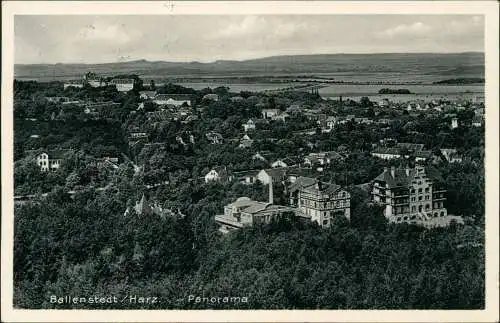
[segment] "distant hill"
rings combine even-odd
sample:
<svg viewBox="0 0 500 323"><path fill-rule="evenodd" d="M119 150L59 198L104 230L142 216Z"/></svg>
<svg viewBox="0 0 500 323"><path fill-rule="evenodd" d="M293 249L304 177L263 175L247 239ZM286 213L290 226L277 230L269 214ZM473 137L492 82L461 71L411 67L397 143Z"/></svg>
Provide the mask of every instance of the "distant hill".
<svg viewBox="0 0 500 323"><path fill-rule="evenodd" d="M278 56L241 61L218 61L210 63L190 62L172 62L140 60L136 61L101 64L44 64L26 65L16 64L14 68L16 78L42 80L80 78L85 72L90 71L106 76L121 74L131 74L146 75L151 78L180 77L209 77L240 76L291 75L313 74L318 75L340 75L344 73L367 74L398 74L408 77L422 75L435 76L434 82L443 78L460 77L484 77L484 53L468 52L466 53L440 54L426 53L392 54L337 54L315 55Z"/></svg>

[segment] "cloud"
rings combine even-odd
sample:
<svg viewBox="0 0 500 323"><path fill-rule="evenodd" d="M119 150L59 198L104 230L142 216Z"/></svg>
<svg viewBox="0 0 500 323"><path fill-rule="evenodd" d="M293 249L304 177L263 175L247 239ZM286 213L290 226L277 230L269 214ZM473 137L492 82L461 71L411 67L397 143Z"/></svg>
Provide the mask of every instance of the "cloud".
<svg viewBox="0 0 500 323"><path fill-rule="evenodd" d="M482 31L484 27L484 20L482 16L475 16L457 20L453 20L448 24L443 27L440 32L441 34L450 35L459 35L468 34L480 31Z"/></svg>
<svg viewBox="0 0 500 323"><path fill-rule="evenodd" d="M98 22L96 23L90 24L83 27L78 31L76 38L77 41L105 41L123 44L131 41L135 39L140 36L140 32L136 30L126 28L126 25L122 24L106 24Z"/></svg>
<svg viewBox="0 0 500 323"><path fill-rule="evenodd" d="M387 38L391 39L398 38L419 37L423 37L428 35L434 31L432 27L421 22L416 22L412 24L402 24L397 26L393 28L386 29L381 32L375 34L380 38Z"/></svg>
<svg viewBox="0 0 500 323"><path fill-rule="evenodd" d="M306 31L312 27L302 22L298 23L293 21L288 21L279 17L253 16L246 16L242 19L238 19L238 21L233 21L221 29L212 33L208 38L212 40L217 39L239 39L252 37L257 38L264 38L270 40L286 39L292 37L298 33Z"/></svg>

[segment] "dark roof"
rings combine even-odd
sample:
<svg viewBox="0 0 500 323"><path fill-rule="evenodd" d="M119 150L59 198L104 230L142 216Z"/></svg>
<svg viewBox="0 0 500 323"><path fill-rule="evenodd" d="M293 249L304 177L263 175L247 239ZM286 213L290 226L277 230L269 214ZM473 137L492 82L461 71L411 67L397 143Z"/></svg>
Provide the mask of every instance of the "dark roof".
<svg viewBox="0 0 500 323"><path fill-rule="evenodd" d="M336 184L332 183L323 182L313 178L307 177L299 177L289 188L290 192L298 190L306 190L310 192L322 192L327 194L331 194L341 189L341 186Z"/></svg>
<svg viewBox="0 0 500 323"><path fill-rule="evenodd" d="M276 178L280 178L285 177L286 173L286 168L271 168L269 169L264 169L265 172L271 177Z"/></svg>
<svg viewBox="0 0 500 323"><path fill-rule="evenodd" d="M71 149L58 149L56 150L44 150L39 154L43 153L47 153L50 159L63 159L67 153L74 151Z"/></svg>
<svg viewBox="0 0 500 323"><path fill-rule="evenodd" d="M424 144L405 143L397 143L397 147L400 148L402 148L410 150L419 151L423 149L424 148Z"/></svg>
<svg viewBox="0 0 500 323"><path fill-rule="evenodd" d="M406 170L400 167L395 169L395 177L392 176L390 168L388 169L375 178L375 181L380 181L384 182L389 185L389 188L402 187L408 187L413 179L417 173L416 167L409 169L409 175L407 175ZM438 170L433 167L424 167L425 174L430 180L439 182L443 182L443 179L440 174Z"/></svg>

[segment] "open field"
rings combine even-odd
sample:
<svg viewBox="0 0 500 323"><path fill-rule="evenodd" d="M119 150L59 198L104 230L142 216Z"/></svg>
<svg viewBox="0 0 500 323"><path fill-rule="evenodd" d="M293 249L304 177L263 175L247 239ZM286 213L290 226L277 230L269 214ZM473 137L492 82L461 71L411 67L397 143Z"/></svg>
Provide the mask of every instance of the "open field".
<svg viewBox="0 0 500 323"><path fill-rule="evenodd" d="M147 81L153 79L159 81L180 78L189 78L194 81L206 78L216 78L223 79L231 77L294 77L302 75L313 75L317 77L325 77L339 81L355 82L420 83L431 83L440 80L461 77L484 77L484 53L469 52L467 53L441 54L422 53L418 54L342 54L320 55L280 56L242 61L218 61L210 63L190 62L165 62L161 61L153 62L143 60L127 62L102 64L57 64L15 65L14 72L15 78L25 80L31 79L40 81L80 79L85 72L92 71L103 76L110 76L120 74L136 74Z"/></svg>

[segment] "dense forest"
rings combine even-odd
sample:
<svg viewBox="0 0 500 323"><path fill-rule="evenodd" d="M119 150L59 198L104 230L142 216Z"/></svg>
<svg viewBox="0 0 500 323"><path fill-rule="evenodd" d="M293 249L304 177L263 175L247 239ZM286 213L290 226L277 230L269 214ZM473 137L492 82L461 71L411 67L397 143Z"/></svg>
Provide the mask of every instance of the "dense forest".
<svg viewBox="0 0 500 323"><path fill-rule="evenodd" d="M178 120L150 121L145 110L136 110L140 100L137 88L127 93L118 93L113 87L101 88L63 89L60 83L15 82L16 102L14 108L15 188L16 194L37 194L30 203L16 205L14 221L14 306L20 308L85 308L89 305L50 304L50 296L137 295L158 297L159 303L147 305L128 304L126 308L190 309L208 307L188 301L188 295L248 297L248 304L219 304L217 308L292 309L478 309L484 307L484 127L449 128L449 117L423 113L417 117L382 109L376 111L367 97L358 103L323 102L318 96L306 93L290 93L267 95L260 93L229 93L226 88L195 90L168 83L157 90L161 92L193 95L193 112L201 118L195 123L185 123ZM340 219L329 229L284 216L268 225L249 228L224 236L217 231L214 216L223 212L223 206L242 196L262 201L267 199L267 188L260 184L246 185L236 182L204 183L201 179L212 167L224 165L232 172L270 167L268 162L252 159L256 152L266 151L275 156L304 156L312 151L342 151L346 158L334 162L316 177L344 185L351 193L351 223ZM458 147L465 160L458 165L441 161L436 165L448 189L446 205L450 214L463 215L466 225L453 224L447 228L425 229L411 225L392 225L387 223L380 208L369 203L370 196L362 187L379 174L384 166L399 165L399 161L384 161L370 155L373 144L385 138L394 138L400 142L421 143L438 155L441 148ZM382 132L379 124L358 124L351 121L337 126L332 133L322 133L316 122L294 113L284 122L258 123L255 131L248 133L256 143L249 149L238 148L238 140L242 135L242 125L250 118L259 118L262 108L285 109L293 104L319 109L322 113L392 119ZM90 119L82 113L45 100L48 95L120 103L107 118ZM72 148L58 172L41 173L33 160L33 152L58 148ZM125 210L143 196L183 215L159 216L124 215ZM132 128L146 131L154 145L139 144L131 149L127 137ZM116 155L121 161L116 171L98 167L97 158ZM209 131L219 132L225 140L221 145L211 145L204 135ZM460 124L469 124L475 113L465 110L455 112ZM284 203L287 198L284 186L276 185L275 200ZM200 102L207 93L217 93L221 98L216 102ZM100 304L91 308L122 308L122 304ZM296 132L317 127L316 134L305 136ZM185 144L178 143L178 136L184 137ZM41 138L31 138L34 132ZM138 170L130 161L141 166Z"/></svg>

